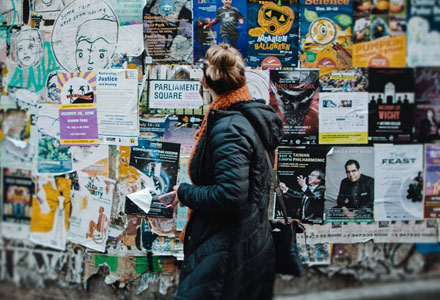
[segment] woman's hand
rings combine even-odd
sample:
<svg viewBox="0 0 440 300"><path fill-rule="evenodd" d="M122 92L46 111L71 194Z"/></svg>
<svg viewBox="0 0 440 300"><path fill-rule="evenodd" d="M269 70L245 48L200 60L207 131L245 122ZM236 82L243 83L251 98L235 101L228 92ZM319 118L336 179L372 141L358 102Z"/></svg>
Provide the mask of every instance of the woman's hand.
<svg viewBox="0 0 440 300"><path fill-rule="evenodd" d="M172 203L171 204L174 210L175 209L176 209L178 204L179 204L181 208L182 207L184 206L183 203L181 203L178 197L178 191L177 193L179 186L180 185L176 185L173 187L173 191L176 191L175 196Z"/></svg>

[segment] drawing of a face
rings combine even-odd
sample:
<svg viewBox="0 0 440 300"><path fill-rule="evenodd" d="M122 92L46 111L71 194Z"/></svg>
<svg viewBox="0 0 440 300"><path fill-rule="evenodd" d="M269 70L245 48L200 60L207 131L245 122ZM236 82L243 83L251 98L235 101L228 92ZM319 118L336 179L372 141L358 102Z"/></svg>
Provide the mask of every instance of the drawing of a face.
<svg viewBox="0 0 440 300"><path fill-rule="evenodd" d="M29 30L24 30L19 32L16 37L16 46L15 53L18 64L22 67L29 67L33 65L37 65L40 61L42 54L42 47L41 38L38 30L33 29Z"/></svg>
<svg viewBox="0 0 440 300"><path fill-rule="evenodd" d="M52 72L54 73L49 74L47 82L47 97L53 102L57 103L58 101L58 97L57 82L58 84L57 72Z"/></svg>
<svg viewBox="0 0 440 300"><path fill-rule="evenodd" d="M91 43L85 40L79 42L77 47L76 54L76 60L77 66L79 71L90 71L94 69L103 69L107 68L110 62L110 58L113 53L110 55L107 50L109 45L104 39L99 39Z"/></svg>
<svg viewBox="0 0 440 300"><path fill-rule="evenodd" d="M76 37L76 45L75 58L77 70L82 72L100 69L107 69L111 64L111 60L116 49L118 28L118 25L116 21L112 20L96 19L98 20L88 20L79 26Z"/></svg>

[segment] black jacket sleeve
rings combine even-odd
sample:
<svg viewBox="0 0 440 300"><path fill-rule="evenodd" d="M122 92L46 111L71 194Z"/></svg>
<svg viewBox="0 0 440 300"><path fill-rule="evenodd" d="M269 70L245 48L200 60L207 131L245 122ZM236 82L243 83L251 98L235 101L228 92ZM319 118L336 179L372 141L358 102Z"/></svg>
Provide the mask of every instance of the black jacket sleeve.
<svg viewBox="0 0 440 300"><path fill-rule="evenodd" d="M249 142L240 132L244 129L235 125L232 121L235 118L228 118L226 125L223 119L209 132L208 151L212 151L213 162L215 179L214 184L203 186L199 185L181 184L178 190L178 195L181 202L191 208L202 212L222 214L238 212L238 209L248 200L250 158L252 154L252 148Z"/></svg>

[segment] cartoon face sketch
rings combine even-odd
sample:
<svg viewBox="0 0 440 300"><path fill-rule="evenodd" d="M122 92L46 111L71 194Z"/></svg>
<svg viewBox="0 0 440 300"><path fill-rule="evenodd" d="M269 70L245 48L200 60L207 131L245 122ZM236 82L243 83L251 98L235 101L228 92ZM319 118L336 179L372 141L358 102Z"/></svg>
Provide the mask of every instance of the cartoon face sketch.
<svg viewBox="0 0 440 300"><path fill-rule="evenodd" d="M112 58L116 49L117 35L118 28L116 21L110 20L99 19L95 20L89 20L80 25L76 37L76 50L75 57L77 69L79 71L89 71L99 69L105 69L110 67ZM99 30L100 27L103 30Z"/></svg>
<svg viewBox="0 0 440 300"><path fill-rule="evenodd" d="M58 15L54 23L51 35L51 42L52 52L58 64L67 72L85 72L111 68L112 62L112 58L115 54L118 42L119 26L119 21L113 9L106 1L100 0L74 0L69 2L61 11Z"/></svg>
<svg viewBox="0 0 440 300"><path fill-rule="evenodd" d="M41 37L40 32L36 29L30 29L24 30L18 32L16 36L15 45L15 58L18 64L21 68L26 67L35 66L40 63L43 52L43 46Z"/></svg>
<svg viewBox="0 0 440 300"><path fill-rule="evenodd" d="M48 100L52 101L50 102L58 103L58 94L57 85L58 81L57 72L55 71L53 72L51 72L48 76L46 86L47 90L47 94Z"/></svg>

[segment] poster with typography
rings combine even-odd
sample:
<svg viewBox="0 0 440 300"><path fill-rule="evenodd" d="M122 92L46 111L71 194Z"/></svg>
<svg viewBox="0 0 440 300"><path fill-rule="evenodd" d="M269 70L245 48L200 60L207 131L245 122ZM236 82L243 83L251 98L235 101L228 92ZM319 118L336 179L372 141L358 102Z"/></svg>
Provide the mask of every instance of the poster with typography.
<svg viewBox="0 0 440 300"><path fill-rule="evenodd" d="M187 115L203 115L207 109L211 100L209 92L200 85L200 80L204 74L200 67L188 65L148 65L145 70L147 78L141 99L139 112L142 119L151 118L151 114L158 114L162 115L166 114ZM157 106L160 108L154 108L151 106Z"/></svg>
<svg viewBox="0 0 440 300"><path fill-rule="evenodd" d="M147 182L145 187L150 189L150 194L154 197L172 191L173 186L176 184L177 178L180 148L180 144L151 141L144 139L139 139L139 145L131 147L130 160L130 165L134 167L146 175ZM148 215L157 217L172 218L173 214L173 210L172 207L165 207L157 200L153 199Z"/></svg>
<svg viewBox="0 0 440 300"><path fill-rule="evenodd" d="M138 91L137 70L114 70L103 70L97 71L97 86L96 84L97 104L98 134L100 143L131 146L136 145L139 133Z"/></svg>
<svg viewBox="0 0 440 300"><path fill-rule="evenodd" d="M424 190L423 195L423 215L424 219L440 219L440 145L436 144L425 144L425 157L424 182L423 186Z"/></svg>
<svg viewBox="0 0 440 300"><path fill-rule="evenodd" d="M309 147L279 147L277 159L277 172L288 216L294 219L300 219L303 223L322 224L324 220L325 186L325 178L326 156L329 147L311 146ZM282 218L282 212L276 203L274 206L274 217L278 218Z"/></svg>
<svg viewBox="0 0 440 300"><path fill-rule="evenodd" d="M193 34L192 27L192 1L182 0L148 0L143 10L144 39L146 55L145 62L148 64L192 64L192 38Z"/></svg>
<svg viewBox="0 0 440 300"><path fill-rule="evenodd" d="M82 173L78 173L78 190L72 191L72 212L70 218L70 223L68 235L68 239L75 243L80 244L88 248L105 253L106 242L108 235L113 194L115 187L115 180L100 176L90 177Z"/></svg>
<svg viewBox="0 0 440 300"><path fill-rule="evenodd" d="M320 68L319 70L320 92L364 92L368 91L368 69L364 68L351 68L347 69L329 68Z"/></svg>
<svg viewBox="0 0 440 300"><path fill-rule="evenodd" d="M193 1L194 21L193 29L194 31L194 63L201 61L204 57L208 48L212 45L222 43L226 43L239 50L243 57L247 57L247 51L248 47L247 40L248 36L247 29L247 25L250 21L247 16L247 1L205 0L207 1Z"/></svg>
<svg viewBox="0 0 440 300"><path fill-rule="evenodd" d="M374 198L374 183L376 179L374 177L374 151L373 147L336 146L331 148L327 155L326 166L326 187L325 222L373 222Z"/></svg>
<svg viewBox="0 0 440 300"><path fill-rule="evenodd" d="M300 64L301 68L337 67L340 68L352 66L352 32L351 28L353 20L352 21L353 4L352 0L336 1L324 1L300 0L300 14L301 18L300 27Z"/></svg>
<svg viewBox="0 0 440 300"><path fill-rule="evenodd" d="M318 120L319 98L319 70L304 70L286 71L270 70L270 104L280 116L283 120L284 136L282 143L286 145L313 144L317 144L318 140Z"/></svg>
<svg viewBox="0 0 440 300"><path fill-rule="evenodd" d="M406 18L407 8L407 0L378 1L354 0L353 13L353 66L360 67L405 67L406 47L406 35L407 22Z"/></svg>
<svg viewBox="0 0 440 300"><path fill-rule="evenodd" d="M180 157L189 157L195 143L195 133L199 128L203 120L203 116L186 116L188 115L177 116L168 116L165 123L164 141L167 142L180 144Z"/></svg>
<svg viewBox="0 0 440 300"><path fill-rule="evenodd" d="M32 202L32 211L30 229L30 240L37 244L60 250L66 250L67 233L69 226L69 217L71 205L70 199L72 182L71 180L63 177L45 176L38 176L37 181L37 197Z"/></svg>
<svg viewBox="0 0 440 300"><path fill-rule="evenodd" d="M59 109L60 139L60 144L66 146L75 146L96 145L98 142L98 125L96 103L96 72L86 72L64 73L58 72L58 98L60 102Z"/></svg>
<svg viewBox="0 0 440 300"><path fill-rule="evenodd" d="M423 220L423 164L424 158L423 149L423 145L393 145L389 144L385 145L376 144L374 147L375 165L375 184L374 217L375 221L400 220Z"/></svg>
<svg viewBox="0 0 440 300"><path fill-rule="evenodd" d="M415 68L415 91L416 107L414 115L414 127L415 129L414 140L420 143L432 143L440 141L440 68L428 67L430 68Z"/></svg>
<svg viewBox="0 0 440 300"><path fill-rule="evenodd" d="M408 32L407 36L408 40L407 51L407 64L409 67L424 66L440 66L440 59L438 55L436 55L437 51L432 51L440 46L440 2L438 1L410 0L412 1L408 1Z"/></svg>
<svg viewBox="0 0 440 300"><path fill-rule="evenodd" d="M247 65L252 67L273 68L292 68L298 66L298 45L299 23L298 0L270 0L266 1L252 0L247 0L248 28L248 56Z"/></svg>
<svg viewBox="0 0 440 300"><path fill-rule="evenodd" d="M319 96L319 144L364 144L368 143L368 92L321 92Z"/></svg>
<svg viewBox="0 0 440 300"><path fill-rule="evenodd" d="M2 196L3 200L2 207L2 234L5 238L12 239L28 239L30 221L32 206L32 202L35 197L35 190L34 183L32 179L32 173L30 170L7 168L5 168L0 170L2 171Z"/></svg>
<svg viewBox="0 0 440 300"><path fill-rule="evenodd" d="M370 68L369 71L369 131L369 141L374 142L409 142L411 139L413 119L413 114L415 105L414 96L414 70L409 68L405 69L401 68Z"/></svg>

